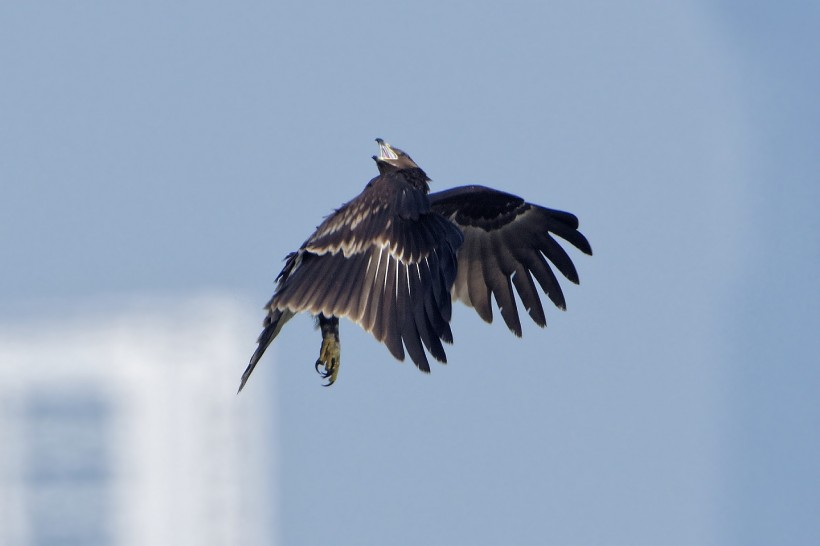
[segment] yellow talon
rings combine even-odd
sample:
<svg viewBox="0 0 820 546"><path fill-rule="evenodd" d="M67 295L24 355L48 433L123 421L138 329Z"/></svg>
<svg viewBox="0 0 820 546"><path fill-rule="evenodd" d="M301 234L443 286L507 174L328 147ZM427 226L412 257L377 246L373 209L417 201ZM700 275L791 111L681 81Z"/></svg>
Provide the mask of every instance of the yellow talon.
<svg viewBox="0 0 820 546"><path fill-rule="evenodd" d="M338 335L338 329L335 330L323 331L323 336L320 354L315 366L317 370L323 378L328 379L328 383L324 386L331 386L336 380L338 375L340 364L340 343ZM321 365L325 369L322 371L318 370Z"/></svg>

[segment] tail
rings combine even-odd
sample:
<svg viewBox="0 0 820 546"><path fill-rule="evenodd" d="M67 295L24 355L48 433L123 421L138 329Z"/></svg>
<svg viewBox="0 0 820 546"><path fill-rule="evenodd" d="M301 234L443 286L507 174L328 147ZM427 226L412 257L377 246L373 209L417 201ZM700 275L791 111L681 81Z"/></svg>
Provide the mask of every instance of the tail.
<svg viewBox="0 0 820 546"><path fill-rule="evenodd" d="M257 341L258 345L250 360L248 365L241 378L241 382L237 394L242 390L255 367L267 348L279 333L284 325L294 314L290 311L286 310L284 311L274 308L265 319L264 328Z"/></svg>

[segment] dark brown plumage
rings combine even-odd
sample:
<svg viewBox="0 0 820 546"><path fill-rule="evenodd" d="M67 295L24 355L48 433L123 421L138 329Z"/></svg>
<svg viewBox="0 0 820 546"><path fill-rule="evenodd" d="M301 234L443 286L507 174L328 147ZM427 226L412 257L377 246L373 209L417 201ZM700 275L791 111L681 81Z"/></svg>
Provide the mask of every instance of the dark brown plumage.
<svg viewBox="0 0 820 546"><path fill-rule="evenodd" d="M429 195L428 177L408 155L377 138L381 154L375 158L380 174L369 182L361 194L329 215L297 251L288 255L273 296L266 306L268 312L256 351L242 377L240 391L265 350L292 315L305 311L318 317L324 343L316 366L332 385L339 370L338 317L351 319L386 345L393 356L402 361L406 351L421 371L430 372L425 350L442 363L447 361L442 342L452 343L450 324L452 298L473 307L486 322L492 322L491 296L496 301L506 325L519 337L521 327L512 287L535 323L543 327L547 321L533 278L556 306L566 308L562 291L547 259L568 279L576 284L579 278L571 259L551 234L555 234L588 255L592 248L578 229L578 219L572 214L533 205L514 195L480 186L465 186Z"/></svg>

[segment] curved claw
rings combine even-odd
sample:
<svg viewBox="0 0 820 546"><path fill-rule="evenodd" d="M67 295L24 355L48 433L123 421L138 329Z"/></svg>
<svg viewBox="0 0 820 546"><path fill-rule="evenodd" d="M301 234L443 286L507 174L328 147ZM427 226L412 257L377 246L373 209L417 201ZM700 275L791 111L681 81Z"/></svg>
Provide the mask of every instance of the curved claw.
<svg viewBox="0 0 820 546"><path fill-rule="evenodd" d="M322 377L329 381L321 386L328 387L334 384L336 379L336 369L335 360L331 360L330 366L326 367L326 372Z"/></svg>
<svg viewBox="0 0 820 546"><path fill-rule="evenodd" d="M315 362L315 369L318 374L324 379L330 376L331 373L327 366L320 359ZM319 370L321 365L325 370Z"/></svg>

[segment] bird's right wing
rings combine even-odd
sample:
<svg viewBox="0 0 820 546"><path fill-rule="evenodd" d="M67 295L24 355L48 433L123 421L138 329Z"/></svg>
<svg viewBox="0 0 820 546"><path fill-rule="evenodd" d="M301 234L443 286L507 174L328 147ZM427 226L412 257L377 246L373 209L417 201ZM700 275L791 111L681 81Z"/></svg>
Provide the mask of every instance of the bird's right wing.
<svg viewBox="0 0 820 546"><path fill-rule="evenodd" d="M519 197L481 186L474 185L455 188L429 195L432 209L457 225L464 233L464 243L458 254L458 273L452 289L453 297L474 308L485 321L492 322L491 293L495 299L505 323L513 333L521 337L521 326L513 293L514 286L525 308L535 323L542 327L547 324L541 302L533 281L533 277L556 306L564 310L566 304L562 290L547 260L553 264L567 279L577 284L579 280L575 267L565 251L551 235L556 235L588 255L592 250L587 240L578 230L578 220L573 214L528 203Z"/></svg>

